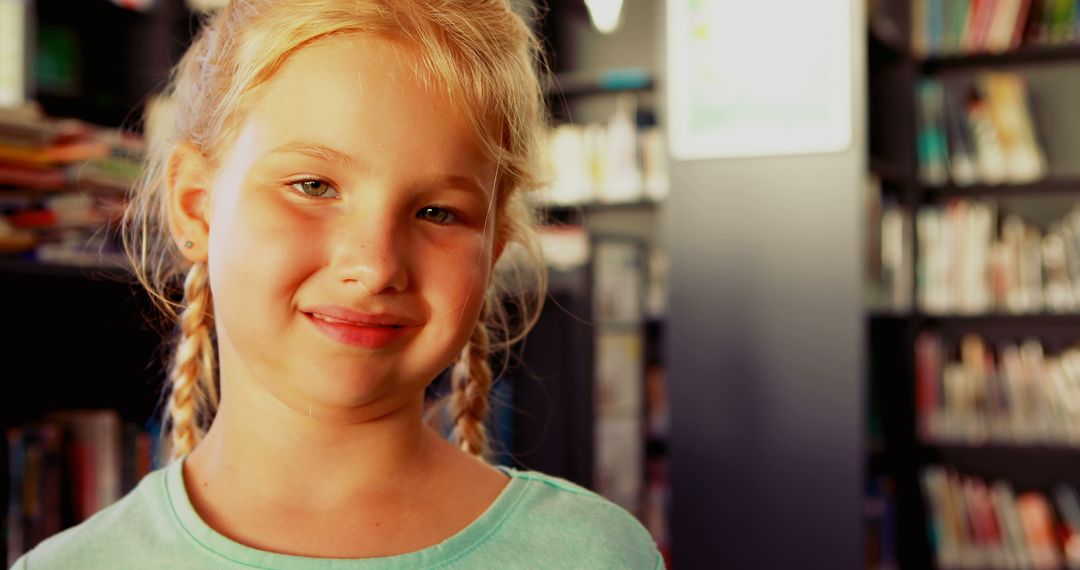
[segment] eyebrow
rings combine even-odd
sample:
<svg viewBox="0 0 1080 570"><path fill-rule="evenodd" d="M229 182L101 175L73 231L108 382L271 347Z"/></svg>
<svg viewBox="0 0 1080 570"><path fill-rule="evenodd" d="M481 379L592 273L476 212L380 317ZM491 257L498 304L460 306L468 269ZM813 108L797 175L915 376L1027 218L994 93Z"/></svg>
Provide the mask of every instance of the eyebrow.
<svg viewBox="0 0 1080 570"><path fill-rule="evenodd" d="M361 169L364 165L353 156L323 144L301 141L295 141L280 145L267 152L264 156L295 153L340 164L348 168ZM445 175L436 175L424 179L420 186L427 188L454 188L470 192L474 192L485 198L489 196L489 190L483 187L476 179L461 175L449 174Z"/></svg>
<svg viewBox="0 0 1080 570"><path fill-rule="evenodd" d="M482 186L475 178L459 175L438 175L424 179L422 186L428 188L445 188L456 189L476 194L484 198L489 197L489 191Z"/></svg>
<svg viewBox="0 0 1080 570"><path fill-rule="evenodd" d="M359 169L362 165L357 159L350 155L328 146L320 144L300 141L296 141L283 144L267 152L266 155L283 154L288 154L292 153L305 155L314 158L337 163L347 167Z"/></svg>

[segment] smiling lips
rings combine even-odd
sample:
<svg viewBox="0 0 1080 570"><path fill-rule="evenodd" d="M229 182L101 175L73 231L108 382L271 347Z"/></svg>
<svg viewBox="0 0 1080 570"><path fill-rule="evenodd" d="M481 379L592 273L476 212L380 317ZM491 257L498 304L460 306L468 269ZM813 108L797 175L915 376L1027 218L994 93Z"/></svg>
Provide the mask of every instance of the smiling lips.
<svg viewBox="0 0 1080 570"><path fill-rule="evenodd" d="M387 313L362 313L342 306L318 306L303 310L304 314L318 329L329 337L348 345L370 348L383 348L399 338L419 328L420 321L406 316Z"/></svg>

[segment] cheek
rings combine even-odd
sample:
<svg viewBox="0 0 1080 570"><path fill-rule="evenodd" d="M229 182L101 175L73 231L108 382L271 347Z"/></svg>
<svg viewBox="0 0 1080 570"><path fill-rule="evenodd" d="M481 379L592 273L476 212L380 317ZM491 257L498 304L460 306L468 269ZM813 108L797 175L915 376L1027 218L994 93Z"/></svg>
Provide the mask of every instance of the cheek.
<svg viewBox="0 0 1080 570"><path fill-rule="evenodd" d="M304 230L300 223L285 216L272 204L258 200L247 200L239 204L224 203L216 211L211 226L209 261L215 296L229 312L221 316L237 324L244 322L254 323L278 315L285 317L291 309L290 300L293 292L307 269L302 262L308 258L312 245L311 236L318 233Z"/></svg>
<svg viewBox="0 0 1080 570"><path fill-rule="evenodd" d="M491 264L479 239L472 237L463 241L444 242L439 246L426 251L422 258L424 270L417 273L422 280L420 289L431 311L429 342L424 343L430 347L439 347L438 354L440 369L451 362L459 353L471 335L484 299L489 273L486 268Z"/></svg>
<svg viewBox="0 0 1080 570"><path fill-rule="evenodd" d="M463 307L475 307L477 311L485 291L489 274L490 254L483 246L483 241L476 236L462 236L453 240L435 241L431 247L426 248L421 258L413 260L422 264L422 278L426 295L431 301L434 309L436 298L441 309L460 312Z"/></svg>

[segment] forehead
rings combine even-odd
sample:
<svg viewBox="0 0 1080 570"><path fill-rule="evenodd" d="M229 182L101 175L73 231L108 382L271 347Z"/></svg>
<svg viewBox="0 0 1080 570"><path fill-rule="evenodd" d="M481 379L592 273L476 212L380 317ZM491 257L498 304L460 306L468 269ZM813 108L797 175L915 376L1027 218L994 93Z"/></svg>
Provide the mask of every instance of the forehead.
<svg viewBox="0 0 1080 570"><path fill-rule="evenodd" d="M250 151L261 153L292 143L311 143L336 149L356 159L356 164L392 169L398 167L427 174L454 174L477 175L489 182L494 173L493 161L481 151L474 133L459 110L439 88L423 86L414 69L419 60L413 49L399 42L368 34L351 34L320 39L292 54L275 74L255 92L247 106L238 141L252 147Z"/></svg>

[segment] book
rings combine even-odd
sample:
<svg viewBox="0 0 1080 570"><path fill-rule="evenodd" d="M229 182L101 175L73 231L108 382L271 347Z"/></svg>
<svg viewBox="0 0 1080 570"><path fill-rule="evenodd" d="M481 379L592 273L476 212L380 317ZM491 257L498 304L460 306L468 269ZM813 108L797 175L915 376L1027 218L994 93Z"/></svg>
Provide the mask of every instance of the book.
<svg viewBox="0 0 1080 570"><path fill-rule="evenodd" d="M1047 500L1043 495L1032 492L1021 493L1017 500L1017 509L1034 567L1038 569L1054 570L1060 568L1062 560L1061 550L1055 538L1053 512Z"/></svg>
<svg viewBox="0 0 1080 570"><path fill-rule="evenodd" d="M979 335L966 334L957 341L944 339L941 333L932 329L919 331L915 348L915 401L918 438L923 442L978 446L989 444L1012 446L1032 444L1080 448L1080 344L1048 355L1038 339L1003 340L992 345ZM960 354L947 360L944 355Z"/></svg>
<svg viewBox="0 0 1080 570"><path fill-rule="evenodd" d="M1034 121L1030 110L1025 79L1016 74L990 73L981 77L989 104L990 118L993 122L997 140L1001 148L1006 172L1004 178L1011 183L1031 183L1046 176L1046 158L1035 136Z"/></svg>
<svg viewBox="0 0 1080 570"><path fill-rule="evenodd" d="M152 459L151 451L157 438L152 426L141 427L121 421L114 410L67 410L57 412L37 421L8 428L5 433L8 450L8 476L6 524L7 564L12 565L19 556L46 538L80 522L115 501L135 487L146 474L161 466Z"/></svg>
<svg viewBox="0 0 1080 570"><path fill-rule="evenodd" d="M1051 491L1054 501L1049 500L1050 494L1033 488L1016 493L1011 483L1000 478L991 481L979 476L959 472L953 467L931 464L919 470L919 487L924 499L931 548L936 566L940 568L1013 568L1060 569L1066 561L1071 569L1075 565L1075 554L1069 553L1080 519L1080 506L1075 489L1068 485L1058 484Z"/></svg>
<svg viewBox="0 0 1080 570"><path fill-rule="evenodd" d="M917 154L919 165L919 178L925 185L944 185L948 179L948 146L944 123L944 90L939 81L932 79L923 79L918 83L917 90L919 128L917 134Z"/></svg>
<svg viewBox="0 0 1080 570"><path fill-rule="evenodd" d="M949 176L952 182L958 186L968 186L978 182L978 176L974 154L974 142L965 122L963 106L957 101L953 93L945 93L943 101L944 105L944 118L947 129L948 156Z"/></svg>
<svg viewBox="0 0 1080 570"><path fill-rule="evenodd" d="M1015 214L998 211L998 205L992 200L951 199L941 204L931 204L921 207L915 216L918 228L917 258L915 262L916 302L920 309L933 314L1027 314L1040 312L1070 314L1080 310L1080 205L1073 208L1061 220L1050 223L1045 230L1025 222Z"/></svg>
<svg viewBox="0 0 1080 570"><path fill-rule="evenodd" d="M1080 37L1077 2L1073 0L913 0L911 4L911 47L916 56L922 57L982 53L1001 53L1034 44L1062 44L1072 42Z"/></svg>

